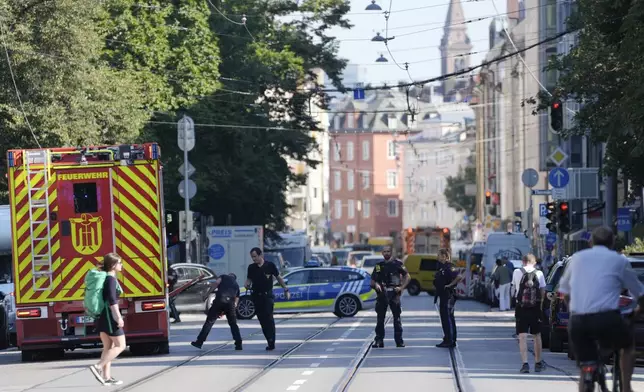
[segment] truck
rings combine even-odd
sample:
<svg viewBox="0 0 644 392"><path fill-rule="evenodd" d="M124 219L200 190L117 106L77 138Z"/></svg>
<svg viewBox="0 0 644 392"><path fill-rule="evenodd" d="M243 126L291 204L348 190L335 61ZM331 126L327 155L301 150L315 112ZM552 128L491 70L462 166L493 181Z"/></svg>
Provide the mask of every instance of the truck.
<svg viewBox="0 0 644 392"><path fill-rule="evenodd" d="M404 235L405 249L405 254L408 255L416 253L429 254L437 254L439 249L443 248L447 249L451 249L451 233L449 228L431 227L416 227L412 228L407 228Z"/></svg>
<svg viewBox="0 0 644 392"><path fill-rule="evenodd" d="M137 355L169 353L169 324L167 308L167 270L162 169L158 143L145 144L31 149L12 149L7 152L8 182L11 217L12 247L12 270L15 286L17 344L23 361L30 361L42 355L49 357L63 357L65 350L100 347L100 339L93 319L86 315L83 304L85 275L99 264L106 253L117 252L123 259L123 271L117 276L123 291L118 304L124 316L126 337L131 353Z"/></svg>
<svg viewBox="0 0 644 392"><path fill-rule="evenodd" d="M246 278L248 265L250 264L250 250L255 247L263 249L263 228L260 226L211 226L206 228L207 252L209 260L206 265L218 275L233 273L237 276L238 283L243 286L243 283Z"/></svg>
<svg viewBox="0 0 644 392"><path fill-rule="evenodd" d="M309 237L305 231L278 232L279 239L275 239L267 238L264 247L264 252L270 252L281 253L285 261L287 267L285 272L287 272L291 269L297 267L303 267L311 258L312 254Z"/></svg>

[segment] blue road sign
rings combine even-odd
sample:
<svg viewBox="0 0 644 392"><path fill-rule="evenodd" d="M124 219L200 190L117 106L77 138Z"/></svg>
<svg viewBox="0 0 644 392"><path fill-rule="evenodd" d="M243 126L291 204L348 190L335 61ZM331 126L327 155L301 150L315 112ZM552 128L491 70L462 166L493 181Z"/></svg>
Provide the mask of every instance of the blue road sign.
<svg viewBox="0 0 644 392"><path fill-rule="evenodd" d="M630 208L618 208L617 213L617 230L625 232L631 231L632 227L632 224Z"/></svg>
<svg viewBox="0 0 644 392"><path fill-rule="evenodd" d="M564 188L569 182L570 177L569 173L566 169L559 167L551 170L548 176L549 184L555 188Z"/></svg>
<svg viewBox="0 0 644 392"><path fill-rule="evenodd" d="M363 100L365 97L365 90L363 89L354 89L353 91L354 99L357 100Z"/></svg>
<svg viewBox="0 0 644 392"><path fill-rule="evenodd" d="M551 246L555 244L557 240L557 237L555 233L550 232L550 233L547 234L546 239L546 245L551 245Z"/></svg>
<svg viewBox="0 0 644 392"><path fill-rule="evenodd" d="M539 206L539 216L541 217L543 217L547 216L547 203L540 203Z"/></svg>
<svg viewBox="0 0 644 392"><path fill-rule="evenodd" d="M550 195L552 194L552 190L550 189L531 189L532 195Z"/></svg>

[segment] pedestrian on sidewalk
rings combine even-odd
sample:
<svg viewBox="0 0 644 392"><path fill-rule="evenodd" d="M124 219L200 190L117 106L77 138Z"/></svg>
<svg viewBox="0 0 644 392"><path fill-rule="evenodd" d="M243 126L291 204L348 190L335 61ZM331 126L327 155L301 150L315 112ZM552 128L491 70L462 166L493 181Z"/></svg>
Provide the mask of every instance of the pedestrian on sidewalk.
<svg viewBox="0 0 644 392"><path fill-rule="evenodd" d="M174 268L168 267L168 290L170 294L176 288L176 284L178 281L178 275ZM170 317L173 318L173 323L179 323L181 322L180 318L180 314L177 309L175 303L175 298L169 298Z"/></svg>
<svg viewBox="0 0 644 392"><path fill-rule="evenodd" d="M493 274L493 279L498 282L499 286L498 288L499 292L499 311L510 311L510 288L512 280L511 279L511 274L507 267L503 264L502 260L498 259L497 258L496 263L497 266Z"/></svg>
<svg viewBox="0 0 644 392"><path fill-rule="evenodd" d="M268 344L266 350L270 351L275 349L275 341L276 337L275 324L273 316L274 306L273 283L273 277L276 279L284 290L287 300L290 300L290 292L279 272L274 264L264 260L261 249L255 247L250 252L253 263L248 267L245 288L250 290L252 287L251 298L255 307L256 314Z"/></svg>
<svg viewBox="0 0 644 392"><path fill-rule="evenodd" d="M122 272L122 260L120 256L115 253L110 253L103 257L102 269L107 273L104 284L102 294L105 306L98 319L97 323L97 327L103 347L101 358L97 364L90 366L90 370L98 381L104 385L121 385L122 381L114 379L111 375L111 363L115 359L122 353L126 346L124 330L124 321L119 309L118 303L120 288L116 276L117 272Z"/></svg>
<svg viewBox="0 0 644 392"><path fill-rule="evenodd" d="M438 256L438 260L441 264L434 280L435 293L434 305L440 298L439 311L442 327L444 334L443 341L435 346L443 348L450 348L456 346L457 331L455 322L454 309L456 298L455 288L462 278L456 270L455 266L451 262L451 255L449 249L439 249Z"/></svg>
<svg viewBox="0 0 644 392"><path fill-rule="evenodd" d="M540 372L546 368L542 360L542 344L541 335L542 309L546 285L545 278L542 272L536 269L536 256L529 254L522 258L523 267L514 271L513 278L513 284L517 289L516 299L517 303L515 310L516 326L516 333L519 338L519 345L522 364L520 371L522 373L529 373L529 366L527 358L527 335L531 334L534 340L535 372Z"/></svg>
<svg viewBox="0 0 644 392"><path fill-rule="evenodd" d="M216 296L208 312L207 318L196 340L190 343L192 346L201 349L211 330L216 320L223 314L226 316L235 345L235 350L242 350L242 340L239 328L236 321L236 311L239 300L240 290L236 280L236 276L233 272L228 274L220 276L212 285L211 292L218 289Z"/></svg>

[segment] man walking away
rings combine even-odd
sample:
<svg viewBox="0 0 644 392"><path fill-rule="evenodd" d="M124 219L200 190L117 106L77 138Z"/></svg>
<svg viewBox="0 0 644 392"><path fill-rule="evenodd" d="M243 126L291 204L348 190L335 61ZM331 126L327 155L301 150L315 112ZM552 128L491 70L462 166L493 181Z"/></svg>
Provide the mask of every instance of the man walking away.
<svg viewBox="0 0 644 392"><path fill-rule="evenodd" d="M214 283L211 292L218 289L215 299L209 310L206 320L196 340L190 343L193 347L201 348L204 342L207 338L215 322L221 313L225 314L228 322L235 345L235 350L242 350L242 340L239 328L236 321L236 310L239 299L240 291L239 286L236 281L236 275L232 273L220 276Z"/></svg>
<svg viewBox="0 0 644 392"><path fill-rule="evenodd" d="M247 278L245 284L246 289L250 290L252 288L251 296L260 325L268 344L266 350L275 350L275 324L273 316L274 305L273 284L273 278L274 276L284 289L287 300L290 300L290 292L274 264L263 259L261 249L255 247L250 252L253 264L249 265L247 272Z"/></svg>
<svg viewBox="0 0 644 392"><path fill-rule="evenodd" d="M511 276L509 271L507 267L503 264L502 260L498 259L497 258L496 263L497 267L493 274L493 279L498 282L499 286L499 311L506 311L510 310L510 296Z"/></svg>
<svg viewBox="0 0 644 392"><path fill-rule="evenodd" d="M168 287L170 293L176 288L176 284L178 280L178 276L176 272L173 268L168 267ZM175 298L171 298L169 301L170 312L170 316L174 319L173 322L175 323L179 323L181 322L180 318L180 314L177 309L175 303Z"/></svg>
<svg viewBox="0 0 644 392"><path fill-rule="evenodd" d="M534 255L528 254L522 258L523 263L523 267L514 271L513 278L513 284L517 289L516 299L517 303L515 311L516 325L516 333L519 337L519 341L520 353L522 361L521 373L529 373L529 366L527 358L527 335L531 334L534 339L535 372L540 372L546 368L541 358L542 354L541 325L543 300L545 296L545 289L546 285L545 278L542 272L536 269L536 259Z"/></svg>

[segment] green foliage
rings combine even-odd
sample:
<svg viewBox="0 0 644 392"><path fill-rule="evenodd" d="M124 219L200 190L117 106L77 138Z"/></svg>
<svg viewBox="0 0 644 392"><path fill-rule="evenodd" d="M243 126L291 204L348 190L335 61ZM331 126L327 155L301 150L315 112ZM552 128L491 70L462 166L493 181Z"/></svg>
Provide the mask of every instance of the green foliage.
<svg viewBox="0 0 644 392"><path fill-rule="evenodd" d="M641 106L642 92L640 87L641 77L644 67L644 59L640 49L644 41L644 37L641 33L641 19L644 15L644 5L636 1L580 0L575 3L576 9L568 22L569 29L578 31L578 44L566 55L552 60L548 68L559 71L560 78L553 92L555 96L564 100L571 99L583 105L575 117L574 124L563 132L564 137L584 134L590 136L591 143L607 142L607 149L604 164L606 171L621 169L624 175L635 182L633 189L639 189L644 183L644 171L640 170L644 162L644 111ZM551 98L541 94L540 109L546 108Z"/></svg>
<svg viewBox="0 0 644 392"><path fill-rule="evenodd" d="M476 184L476 167L466 167L460 169L458 176L451 176L447 178L447 185L444 192L444 195L447 200L449 207L454 209L459 212L464 211L469 216L474 214L476 209L476 196L467 196L465 192L466 184Z"/></svg>
<svg viewBox="0 0 644 392"><path fill-rule="evenodd" d="M630 245L625 246L624 250L624 254L639 253L644 253L644 241L640 238L635 238L634 242Z"/></svg>

